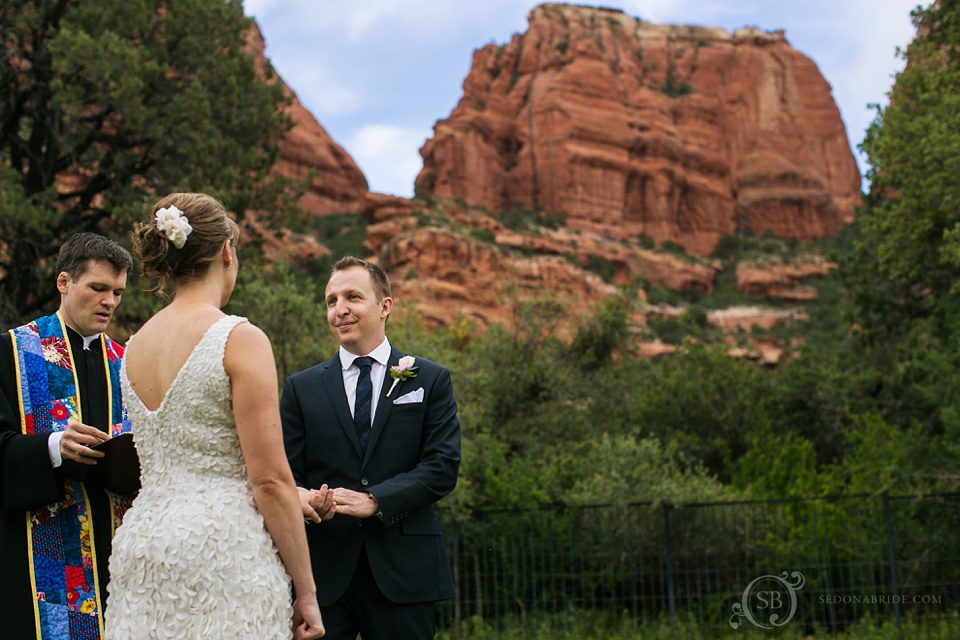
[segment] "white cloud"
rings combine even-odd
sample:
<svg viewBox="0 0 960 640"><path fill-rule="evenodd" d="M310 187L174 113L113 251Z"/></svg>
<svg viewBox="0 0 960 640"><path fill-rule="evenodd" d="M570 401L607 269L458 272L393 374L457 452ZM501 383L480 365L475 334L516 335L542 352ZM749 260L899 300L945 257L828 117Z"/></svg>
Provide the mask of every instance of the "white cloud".
<svg viewBox="0 0 960 640"><path fill-rule="evenodd" d="M318 65L312 63L309 59L293 58L287 60L282 71L278 71L284 80L294 91L304 106L320 120L355 113L364 103L364 98L352 84L349 78L345 79Z"/></svg>
<svg viewBox="0 0 960 640"><path fill-rule="evenodd" d="M363 126L347 136L344 146L364 172L372 191L407 197L412 197L414 180L422 165L419 149L429 135L431 131L386 124L372 124Z"/></svg>

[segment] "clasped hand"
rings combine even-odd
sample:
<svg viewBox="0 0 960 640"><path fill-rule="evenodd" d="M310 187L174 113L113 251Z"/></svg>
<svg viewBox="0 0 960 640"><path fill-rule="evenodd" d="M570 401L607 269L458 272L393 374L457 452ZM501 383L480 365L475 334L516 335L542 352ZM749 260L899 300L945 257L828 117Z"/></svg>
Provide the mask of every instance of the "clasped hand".
<svg viewBox="0 0 960 640"><path fill-rule="evenodd" d="M62 458L83 464L95 465L98 458L104 457L104 453L90 448L95 445L110 439L110 435L96 428L72 419L68 421L67 427L64 431L60 441L60 453Z"/></svg>
<svg viewBox="0 0 960 640"><path fill-rule="evenodd" d="M304 517L316 523L333 518L337 510L337 505L334 498L334 490L328 488L327 484L323 484L319 489L305 489L298 486L298 493L301 507Z"/></svg>
<svg viewBox="0 0 960 640"><path fill-rule="evenodd" d="M339 514L360 518L370 518L378 512L378 503L370 494L354 491L344 488L331 489L325 484L318 489L305 489L299 486L298 491L301 507L304 517L315 523L328 520Z"/></svg>

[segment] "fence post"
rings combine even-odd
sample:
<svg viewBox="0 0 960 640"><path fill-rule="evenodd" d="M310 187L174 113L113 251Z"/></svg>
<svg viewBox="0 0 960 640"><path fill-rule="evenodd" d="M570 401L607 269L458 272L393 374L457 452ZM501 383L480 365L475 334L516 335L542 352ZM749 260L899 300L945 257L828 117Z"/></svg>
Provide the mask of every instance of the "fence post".
<svg viewBox="0 0 960 640"><path fill-rule="evenodd" d="M670 513L672 509L672 504L664 503L663 508L664 526L665 566L667 585L668 606L669 618L672 626L675 622L676 612L675 588L673 571L671 538L670 525Z"/></svg>
<svg viewBox="0 0 960 640"><path fill-rule="evenodd" d="M892 594L898 597L899 591L897 576L897 566L895 548L895 540L891 514L889 493L885 490L882 495L883 512L886 532L888 553L888 560L890 567ZM897 629L902 635L901 618L901 611L899 602L899 598L894 598L894 606Z"/></svg>
<svg viewBox="0 0 960 640"><path fill-rule="evenodd" d="M460 566L461 562L460 551L460 528L457 526L453 528L453 570L455 590L454 609L454 617L453 640L461 640L462 612L462 595Z"/></svg>

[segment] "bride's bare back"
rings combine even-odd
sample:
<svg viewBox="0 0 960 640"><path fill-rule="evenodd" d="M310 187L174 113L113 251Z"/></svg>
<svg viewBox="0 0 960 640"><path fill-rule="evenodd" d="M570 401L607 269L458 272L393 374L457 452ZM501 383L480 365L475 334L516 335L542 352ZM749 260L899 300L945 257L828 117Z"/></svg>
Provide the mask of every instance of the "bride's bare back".
<svg viewBox="0 0 960 640"><path fill-rule="evenodd" d="M132 387L146 408L154 412L159 408L179 373L195 348L208 329L225 315L220 310L208 305L179 305L173 303L152 317L135 335L125 356L127 375Z"/></svg>

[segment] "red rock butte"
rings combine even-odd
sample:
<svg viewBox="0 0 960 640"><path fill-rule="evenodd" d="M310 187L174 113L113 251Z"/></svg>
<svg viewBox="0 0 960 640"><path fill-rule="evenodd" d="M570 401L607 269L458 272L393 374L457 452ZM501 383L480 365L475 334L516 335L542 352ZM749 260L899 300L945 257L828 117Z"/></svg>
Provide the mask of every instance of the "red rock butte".
<svg viewBox="0 0 960 640"><path fill-rule="evenodd" d="M749 27L731 33L719 28L655 25L615 10L562 4L542 4L529 12L529 29L502 46L490 44L475 52L461 100L449 117L435 124L434 135L420 150L425 164L416 181L417 193L460 199L496 213L514 204L565 214L568 226L616 237L675 241L694 253L709 254L722 236L748 231L807 241L834 234L852 221L860 195L860 177L832 91L813 61L789 45L782 31L768 32Z"/></svg>

